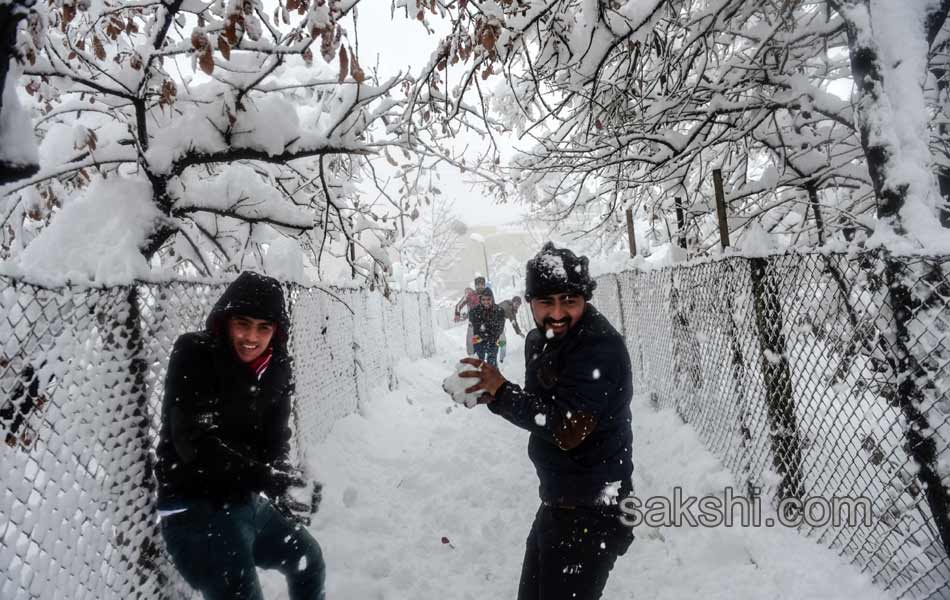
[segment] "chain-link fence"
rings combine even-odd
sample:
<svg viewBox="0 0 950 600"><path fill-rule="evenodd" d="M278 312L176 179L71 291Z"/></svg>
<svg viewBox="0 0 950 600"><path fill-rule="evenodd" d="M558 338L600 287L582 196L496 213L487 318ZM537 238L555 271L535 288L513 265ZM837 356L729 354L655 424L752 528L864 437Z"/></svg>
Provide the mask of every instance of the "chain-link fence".
<svg viewBox="0 0 950 600"><path fill-rule="evenodd" d="M739 490L767 494L775 503L784 498L867 498L872 506L873 526L802 525L799 530L846 556L899 598L950 600L950 278L950 257L899 258L880 253L787 255L762 258L733 258L651 271L631 271L599 277L595 303L625 333L635 370L635 384L648 393L656 406L673 407L735 476Z"/></svg>
<svg viewBox="0 0 950 600"><path fill-rule="evenodd" d="M152 473L166 364L175 339L183 332L202 329L208 311L224 290L225 284L143 283L131 287L46 289L0 276L0 433L6 443L0 447L0 597L4 600L47 599L168 598L187 595L159 544ZM432 355L435 343L428 295L397 292L390 300L363 290L304 287L288 284L284 290L293 324L290 341L296 384L294 445L300 459L319 470L319 457L307 457L310 448L324 437L336 419L355 410L377 384L395 386L394 364L400 359Z"/></svg>

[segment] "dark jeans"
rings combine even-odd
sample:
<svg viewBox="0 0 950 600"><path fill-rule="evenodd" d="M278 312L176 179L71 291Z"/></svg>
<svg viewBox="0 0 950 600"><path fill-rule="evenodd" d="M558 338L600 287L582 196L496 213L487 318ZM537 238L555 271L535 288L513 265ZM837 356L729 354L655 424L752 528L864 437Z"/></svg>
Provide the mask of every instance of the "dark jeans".
<svg viewBox="0 0 950 600"><path fill-rule="evenodd" d="M619 509L577 507L572 509L541 505L528 536L517 600L596 600L600 598L611 570L617 558L626 552L634 537L632 529L619 522Z"/></svg>
<svg viewBox="0 0 950 600"><path fill-rule="evenodd" d="M474 345L474 351L478 358L483 360L492 365L497 366L497 359L498 349L497 340L482 340L482 341Z"/></svg>
<svg viewBox="0 0 950 600"><path fill-rule="evenodd" d="M207 501L193 501L186 503L189 510L161 518L162 535L175 566L189 584L201 592L206 600L264 600L255 567L279 570L287 578L290 600L324 600L325 567L320 546L307 530L290 522L274 508L270 502L259 496L245 502L233 503L221 508Z"/></svg>

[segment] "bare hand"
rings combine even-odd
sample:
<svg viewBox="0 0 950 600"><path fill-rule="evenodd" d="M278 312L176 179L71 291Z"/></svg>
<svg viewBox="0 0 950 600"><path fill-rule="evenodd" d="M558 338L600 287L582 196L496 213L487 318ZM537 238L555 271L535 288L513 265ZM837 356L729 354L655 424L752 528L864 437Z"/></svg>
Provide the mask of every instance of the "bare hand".
<svg viewBox="0 0 950 600"><path fill-rule="evenodd" d="M496 367L478 358L464 358L459 362L470 365L478 369L473 371L464 371L458 374L460 377L475 378L479 380L464 391L467 393L471 393L483 391L492 397L485 398L484 402L490 402L499 389L506 380Z"/></svg>

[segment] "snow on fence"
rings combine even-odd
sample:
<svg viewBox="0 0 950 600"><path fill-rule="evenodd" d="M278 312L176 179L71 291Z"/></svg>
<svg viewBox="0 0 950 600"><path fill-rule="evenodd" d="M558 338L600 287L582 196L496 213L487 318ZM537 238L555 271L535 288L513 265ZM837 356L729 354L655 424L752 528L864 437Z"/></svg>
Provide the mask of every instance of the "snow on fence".
<svg viewBox="0 0 950 600"><path fill-rule="evenodd" d="M203 328L203 320L226 285L171 282L104 288L43 288L0 276L0 432L6 444L0 446L0 599L151 599L179 597L181 583L162 550L154 509L153 465L166 363L174 340L182 332ZM294 446L299 457L306 462L307 449L324 437L335 420L357 409L376 384L395 385L394 366L399 359L432 355L435 346L429 297L423 294L397 293L389 300L366 290L304 287L286 283L285 293L293 325L290 341L296 384Z"/></svg>
<svg viewBox="0 0 950 600"><path fill-rule="evenodd" d="M738 492L767 494L776 506L780 498L868 498L873 506L873 526L801 526L799 530L846 556L900 599L950 600L950 257L896 257L880 253L849 255L832 253L730 258L651 271L628 271L599 277L595 304L625 332L635 371L635 384L646 391L656 406L674 408L735 475Z"/></svg>

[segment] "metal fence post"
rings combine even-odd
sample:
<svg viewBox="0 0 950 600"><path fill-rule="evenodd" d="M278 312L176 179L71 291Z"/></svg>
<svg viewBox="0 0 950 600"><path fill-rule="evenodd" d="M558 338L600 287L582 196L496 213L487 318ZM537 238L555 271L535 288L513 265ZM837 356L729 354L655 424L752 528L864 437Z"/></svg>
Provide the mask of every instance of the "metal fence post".
<svg viewBox="0 0 950 600"><path fill-rule="evenodd" d="M678 245L683 249L687 249L687 243L685 230L686 228L686 221L681 197L676 197L674 198L678 232Z"/></svg>
<svg viewBox="0 0 950 600"><path fill-rule="evenodd" d="M761 353L760 363L766 390L767 414L770 427L770 438L772 443L773 465L782 478L776 495L781 499L792 497L801 499L804 495L802 469L802 447L795 409L791 373L786 351L786 343L783 331L783 318L778 287L768 273L770 264L766 258L751 258L750 263L755 321Z"/></svg>
<svg viewBox="0 0 950 600"><path fill-rule="evenodd" d="M918 467L917 477L923 485L924 493L945 553L950 559L950 491L943 483L937 464L936 438L926 432L932 431L931 424L923 411L927 397L921 386L921 382L932 382L928 372L920 363L911 348L914 342L910 329L916 314L922 307L922 301L913 295L909 283L910 273L901 261L886 253L885 258L885 278L893 314L893 334L889 336L891 355L888 359L892 366L892 377L896 379L897 388L894 398L906 421L905 434L907 451Z"/></svg>
<svg viewBox="0 0 950 600"><path fill-rule="evenodd" d="M721 169L713 169L713 175L714 187L720 236L721 249L724 249L730 246L728 218L724 195Z"/></svg>

